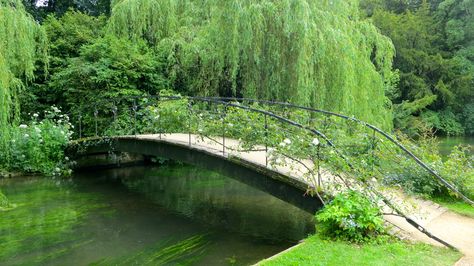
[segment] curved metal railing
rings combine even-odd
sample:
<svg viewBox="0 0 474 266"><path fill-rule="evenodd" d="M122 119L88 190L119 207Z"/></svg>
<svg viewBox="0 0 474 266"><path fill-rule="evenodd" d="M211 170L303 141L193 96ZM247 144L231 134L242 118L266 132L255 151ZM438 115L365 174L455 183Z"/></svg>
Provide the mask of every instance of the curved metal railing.
<svg viewBox="0 0 474 266"><path fill-rule="evenodd" d="M455 186L406 147L389 134L375 126L362 121L355 118L332 112L280 102L242 98L220 97L187 97L168 95L169 96L158 95L154 96L133 96L109 99L90 104L86 108L89 113L93 110L94 118L94 135L98 136L103 125L98 125L99 116L110 116L116 121L120 106L124 109L123 103L128 106L134 119L134 133L137 133L137 115L146 105L150 106L159 102L168 101L186 100L193 105L198 102L211 103L234 108L245 109L250 112L258 113L263 116L265 121L252 121L261 123L268 129L267 118L275 119L288 125L302 129L311 133L320 138L352 169L359 167L364 167L375 170L369 173L373 176L378 176L383 179L392 178L396 180L403 175L428 175L471 205L474 205L473 201L467 197ZM337 142L340 134L348 134L353 136L353 143ZM79 138L83 136L82 119L84 113L78 113ZM306 113L298 117L293 114L294 110L302 111ZM364 149L364 145L368 146L362 152L365 156L360 156L361 152L350 152L359 149ZM216 109L222 115L226 109ZM198 111L187 106L189 112ZM267 150L269 142L263 140ZM365 165L360 165L359 160L364 161ZM336 121L328 118L335 118L341 120ZM166 128L158 128L162 131ZM322 114L323 118L317 117ZM250 107L257 104L258 106Z"/></svg>
<svg viewBox="0 0 474 266"><path fill-rule="evenodd" d="M214 97L214 99L222 99L228 101L251 102L288 107L289 108L303 110L314 113L320 113L329 116L331 116L350 121L354 122L373 131L374 133L373 138L375 138L375 134L379 134L382 138L392 143L404 153L408 158L412 160L420 167L427 171L430 175L436 179L454 193L468 203L474 206L474 201L470 199L462 193L452 184L447 180L440 175L439 173L424 162L410 150L392 136L377 127L373 125L360 120L356 118L324 110L301 106L296 105L284 102L261 100L245 98L221 97Z"/></svg>

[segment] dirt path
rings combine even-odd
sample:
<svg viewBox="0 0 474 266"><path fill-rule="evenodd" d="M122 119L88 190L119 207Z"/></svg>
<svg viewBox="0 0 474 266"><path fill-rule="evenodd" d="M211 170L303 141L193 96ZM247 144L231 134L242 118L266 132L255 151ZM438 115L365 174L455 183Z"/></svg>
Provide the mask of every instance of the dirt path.
<svg viewBox="0 0 474 266"><path fill-rule="evenodd" d="M427 226L427 229L437 236L459 249L465 256L461 260L456 263L457 266L466 265L474 266L474 219L453 213L454 212L447 211L432 220Z"/></svg>
<svg viewBox="0 0 474 266"><path fill-rule="evenodd" d="M421 200L409 197L404 197L404 201L414 206L409 217L417 222L432 234L453 246L462 252L465 256L458 261L455 266L474 266L474 219L454 213L439 205L430 201ZM403 218L391 216L385 216L386 220L398 229L397 233L404 238L440 246L441 244L428 237L409 224Z"/></svg>

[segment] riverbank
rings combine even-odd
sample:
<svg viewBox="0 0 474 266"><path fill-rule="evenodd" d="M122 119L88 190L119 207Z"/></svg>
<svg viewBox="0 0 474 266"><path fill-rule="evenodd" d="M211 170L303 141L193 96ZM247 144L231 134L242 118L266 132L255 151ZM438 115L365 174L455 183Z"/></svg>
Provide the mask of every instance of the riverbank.
<svg viewBox="0 0 474 266"><path fill-rule="evenodd" d="M434 198L433 201L446 208L455 213L472 218L474 218L474 207L465 202L459 200L442 198Z"/></svg>
<svg viewBox="0 0 474 266"><path fill-rule="evenodd" d="M374 243L359 245L341 241L337 241L325 240L316 235L307 238L299 245L270 258L261 261L256 265L266 266L279 265L382 265L386 266L391 265L409 265L413 266L434 265L439 266L452 265L462 257L462 253L443 247L437 247L429 245L398 240L391 240L380 243Z"/></svg>

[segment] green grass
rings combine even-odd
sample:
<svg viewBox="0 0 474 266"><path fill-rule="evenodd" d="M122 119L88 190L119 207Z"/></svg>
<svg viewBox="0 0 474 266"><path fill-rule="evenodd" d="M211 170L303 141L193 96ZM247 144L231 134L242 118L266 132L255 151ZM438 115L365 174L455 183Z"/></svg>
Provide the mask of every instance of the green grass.
<svg viewBox="0 0 474 266"><path fill-rule="evenodd" d="M460 200L445 198L436 198L432 200L439 204L456 213L473 218L474 218L474 207L472 206L467 203Z"/></svg>
<svg viewBox="0 0 474 266"><path fill-rule="evenodd" d="M420 265L440 265L452 265L462 256L461 253L445 248L436 247L424 244L412 244L405 242L395 240L385 243L357 245L346 242L338 241L323 240L317 236L311 236L305 240L302 244L279 256L277 256L270 260L261 261L258 265L352 265L356 266L365 265L379 265L383 266L396 265L408 265L413 266Z"/></svg>

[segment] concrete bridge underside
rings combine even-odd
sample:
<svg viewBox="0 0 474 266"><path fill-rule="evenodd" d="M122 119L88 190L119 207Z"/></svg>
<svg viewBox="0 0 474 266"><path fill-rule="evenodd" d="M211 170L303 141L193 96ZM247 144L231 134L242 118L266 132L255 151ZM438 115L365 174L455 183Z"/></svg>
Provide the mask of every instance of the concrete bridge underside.
<svg viewBox="0 0 474 266"><path fill-rule="evenodd" d="M160 157L179 161L218 172L263 191L304 210L313 213L322 207L321 201L316 197L305 194L312 182L307 181L304 177L308 169L291 161L281 165L270 165L267 160L268 153L262 148L251 151L242 151L237 140L225 139L225 149L220 141L209 138L203 138L197 135L175 133L173 134L160 134L121 136L102 139L90 139L82 141L90 143L79 150L73 149L74 156L80 159L81 157L112 152L123 152Z"/></svg>

